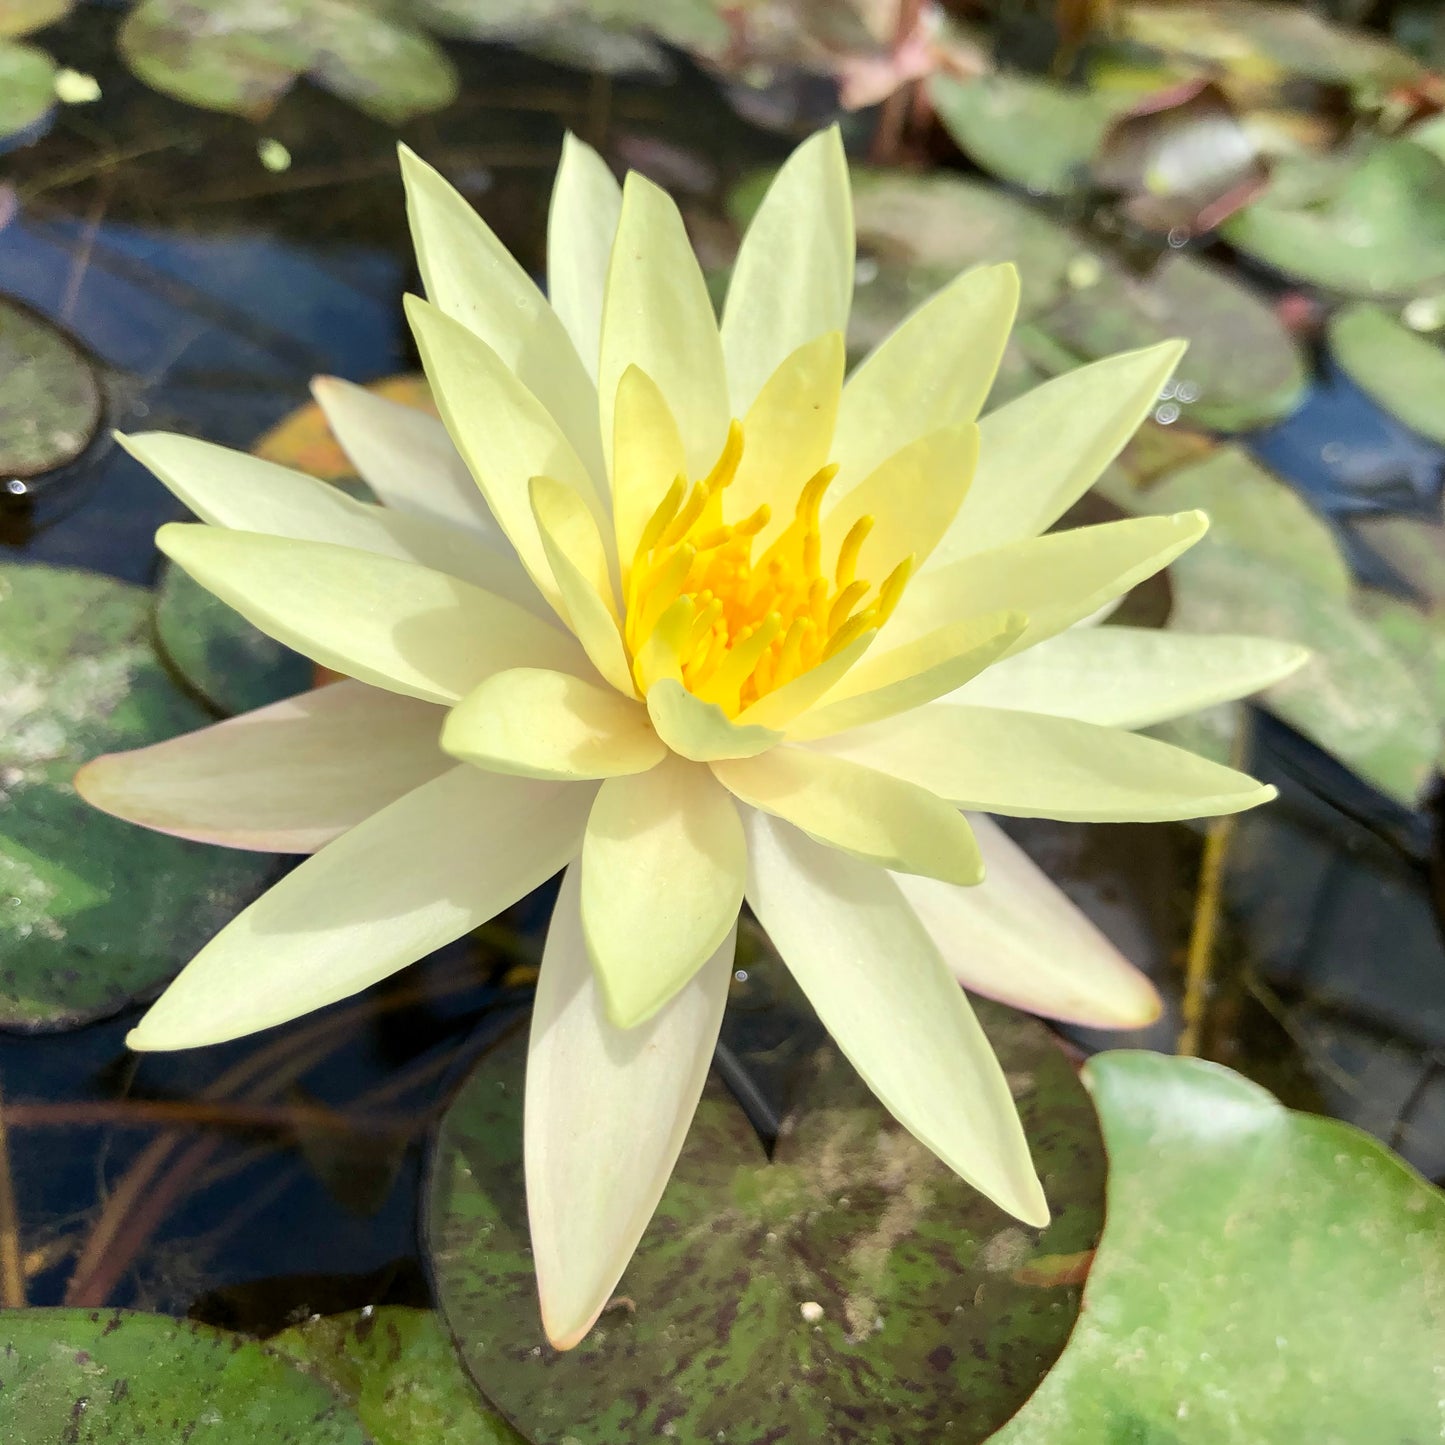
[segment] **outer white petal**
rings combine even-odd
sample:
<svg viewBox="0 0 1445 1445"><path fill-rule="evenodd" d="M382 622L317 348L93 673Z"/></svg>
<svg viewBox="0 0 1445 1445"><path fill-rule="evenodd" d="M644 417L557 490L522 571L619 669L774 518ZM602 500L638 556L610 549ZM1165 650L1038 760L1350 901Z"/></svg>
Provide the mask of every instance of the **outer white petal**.
<svg viewBox="0 0 1445 1445"><path fill-rule="evenodd" d="M554 1348L569 1349L584 1337L611 1296L654 1211L674 1167L706 1079L725 1004L735 948L735 930L670 1002L645 1023L623 1031L611 1024L583 941L579 909L579 866L568 868L548 933L533 1012L527 1069L524 1131L528 1210L544 1328Z"/></svg>
<svg viewBox="0 0 1445 1445"><path fill-rule="evenodd" d="M746 821L750 853L747 900L836 1042L888 1110L946 1164L1002 1208L1036 1228L1048 1223L1048 1210L1005 1077L964 996L917 917L888 873L817 844L787 824L755 812Z"/></svg>
<svg viewBox="0 0 1445 1445"><path fill-rule="evenodd" d="M467 531L491 548L511 550L509 543L439 418L337 377L321 376L312 381L312 392L337 440L365 482L385 506Z"/></svg>
<svg viewBox="0 0 1445 1445"><path fill-rule="evenodd" d="M1308 650L1293 644L1263 637L1204 635L1119 626L1071 629L985 670L943 699L948 702L1039 713L1129 729L1142 728L1229 700L1248 696L1289 676L1308 660Z"/></svg>
<svg viewBox="0 0 1445 1445"><path fill-rule="evenodd" d="M791 352L827 332L846 332L854 282L855 244L849 176L840 133L835 125L802 143L778 172L744 236L731 277L721 327L733 413L743 416L768 378Z"/></svg>
<svg viewBox="0 0 1445 1445"><path fill-rule="evenodd" d="M1041 385L984 418L979 463L972 488L949 533L930 560L936 566L1043 533L1088 489L1123 447L1150 410L1186 348L1183 342L1169 341L1144 349L1113 356L1074 370Z"/></svg>
<svg viewBox="0 0 1445 1445"><path fill-rule="evenodd" d="M135 1050L168 1050L212 1044L270 1027L352 995L485 922L559 871L576 853L595 788L589 784L550 783L495 775L462 765L413 791L313 855L238 916L194 957L127 1038Z"/></svg>
<svg viewBox="0 0 1445 1445"><path fill-rule="evenodd" d="M311 853L408 792L454 766L437 744L445 713L433 704L344 680L147 748L101 756L83 766L75 780L76 789L92 806L135 823L178 836L231 847L280 852Z"/></svg>
<svg viewBox="0 0 1445 1445"><path fill-rule="evenodd" d="M414 562L483 587L535 609L538 594L516 576L516 563L495 549L479 546L472 535L427 519L358 501L327 483L245 453L176 434L146 433L119 440L203 521L218 527L304 541L323 542Z"/></svg>
<svg viewBox="0 0 1445 1445"><path fill-rule="evenodd" d="M552 308L569 334L589 374L595 379L598 364L604 291L609 260L621 208L621 187L597 151L569 133L564 139L562 155L551 198L547 232L547 280Z"/></svg>
<svg viewBox="0 0 1445 1445"><path fill-rule="evenodd" d="M962 705L939 703L811 745L818 749L894 775L964 807L1008 816L1053 818L1068 821L1162 821L1225 815L1270 802L1277 791L1242 773L1185 750L1138 734L1058 717Z"/></svg>
<svg viewBox="0 0 1445 1445"><path fill-rule="evenodd" d="M981 814L970 818L986 867L985 881L979 887L963 888L911 875L893 874L895 883L918 915L954 976L970 990L1037 1014L1101 1028L1138 1027L1153 1021L1160 1013L1160 999L1150 983L997 824Z"/></svg>
<svg viewBox="0 0 1445 1445"><path fill-rule="evenodd" d="M471 206L433 169L402 145L400 154L414 244L428 297L436 306L479 336L550 413L599 485L604 485L593 383L559 318L525 271Z"/></svg>
<svg viewBox="0 0 1445 1445"><path fill-rule="evenodd" d="M542 666L590 677L593 669L575 639L510 602L456 578L410 563L343 547L190 524L168 524L157 531L157 546L206 588L268 634L327 667L376 686L434 702L453 703L493 672L520 666Z"/></svg>

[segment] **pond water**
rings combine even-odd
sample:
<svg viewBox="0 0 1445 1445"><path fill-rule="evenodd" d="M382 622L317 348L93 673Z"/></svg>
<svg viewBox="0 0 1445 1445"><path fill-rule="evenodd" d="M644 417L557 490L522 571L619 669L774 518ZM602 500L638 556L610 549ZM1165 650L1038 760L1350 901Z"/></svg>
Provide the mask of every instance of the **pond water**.
<svg viewBox="0 0 1445 1445"><path fill-rule="evenodd" d="M62 110L48 134L0 159L0 296L23 302L73 335L101 376L105 422L78 458L15 487L0 520L0 561L49 562L149 586L157 578L154 527L180 514L169 494L109 439L109 430L173 429L243 448L301 404L314 373L365 381L416 368L401 316L401 291L416 289L390 130L309 86L296 89L261 127L166 101L115 63L112 13L87 8L56 32L55 49L101 82L99 102ZM429 1298L418 1248L418 1195L429 1135L451 1087L525 1009L546 901L533 899L480 935L352 1002L255 1039L186 1055L133 1057L122 1044L136 1011L63 1034L0 1035L0 1072L29 1303L136 1304L262 1333L311 1312ZM1430 1176L1445 1175L1445 961L1438 817L1390 802L1284 725L1261 716L1255 728L1255 771L1281 786L1282 802L1240 821L1231 850L1229 901L1202 1049L1265 1083L1288 1102L1333 1113L1375 1131ZM564 126L680 190L701 232L723 225L721 199L734 179L785 154L787 140L741 122L705 77L685 69L666 87L596 80L499 50L466 48L462 101L401 133L468 193L518 256L539 272L548 186ZM1073 1045L1174 1047L1181 968L1200 868L1200 833L1183 825L1082 827L1029 823L1015 833L1171 998L1164 1020L1141 1036L1070 1035ZM1259 457L1338 517L1380 506L1425 513L1439 506L1442 454L1389 419L1339 375L1323 373L1295 416L1251 439ZM723 1071L764 1133L780 1113L788 1084L760 1063L766 1016L736 1029ZM273 173L257 158L260 133L286 146L290 167ZM851 138L865 148L871 122L857 120ZM168 926L163 918L135 915L138 930Z"/></svg>

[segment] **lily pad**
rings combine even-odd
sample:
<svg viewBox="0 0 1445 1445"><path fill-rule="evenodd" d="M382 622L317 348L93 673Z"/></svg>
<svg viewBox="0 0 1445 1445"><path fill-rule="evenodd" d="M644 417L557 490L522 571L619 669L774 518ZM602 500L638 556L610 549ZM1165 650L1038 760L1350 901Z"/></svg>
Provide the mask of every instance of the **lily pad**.
<svg viewBox="0 0 1445 1445"><path fill-rule="evenodd" d="M313 673L310 662L260 631L179 568L167 562L156 591L154 617L157 640L166 659L212 708L225 716L245 712L299 693L311 685Z"/></svg>
<svg viewBox="0 0 1445 1445"><path fill-rule="evenodd" d="M0 39L0 140L26 130L44 118L56 103L54 87L56 72L55 62L46 52L29 45Z"/></svg>
<svg viewBox="0 0 1445 1445"><path fill-rule="evenodd" d="M1002 72L961 81L939 73L929 81L929 96L940 120L964 152L985 171L1039 194L1065 195L1088 183L1088 167L1113 116L1128 105L1128 100L1063 85L1035 77Z"/></svg>
<svg viewBox="0 0 1445 1445"><path fill-rule="evenodd" d="M1441 742L1441 721L1414 668L1378 629L1354 611L1348 600L1285 568L1265 554L1208 538L1170 566L1175 602L1169 625L1185 632L1257 634L1302 643L1315 654L1304 668L1261 696L1264 706L1334 755L1383 792L1407 806L1415 806L1430 776Z"/></svg>
<svg viewBox="0 0 1445 1445"><path fill-rule="evenodd" d="M1329 339L1334 355L1348 375L1382 407L1423 436L1445 444L1445 351L1380 308L1358 303L1339 312L1330 322Z"/></svg>
<svg viewBox="0 0 1445 1445"><path fill-rule="evenodd" d="M1043 1233L1023 1229L963 1184L887 1115L830 1045L806 1054L771 1162L741 1109L715 1083L707 1089L672 1181L613 1302L581 1345L562 1355L540 1343L520 1162L524 1042L516 1037L481 1063L448 1111L438 1138L428 1209L428 1244L443 1313L481 1390L530 1438L587 1445L642 1439L929 1443L979 1440L1015 1411L1056 1357L1073 1321L1077 1274L1054 1266L1092 1247L1099 1228L1100 1163L1091 1112L1072 1069L1039 1023L998 1007L980 1007L980 1015L1009 1073L1055 1217Z"/></svg>
<svg viewBox="0 0 1445 1445"><path fill-rule="evenodd" d="M55 23L65 18L73 8L75 0L0 0L0 37L18 37Z"/></svg>
<svg viewBox="0 0 1445 1445"><path fill-rule="evenodd" d="M173 681L151 644L151 593L95 574L46 566L0 565L0 1027L30 1030L65 1028L105 1016L160 987L204 941L267 884L275 868L269 855L214 848L143 830L93 810L76 795L71 780L79 765L99 753L153 743L211 722L211 716Z"/></svg>
<svg viewBox="0 0 1445 1445"><path fill-rule="evenodd" d="M1175 470L1149 487L1113 493L1112 499L1132 510L1162 515L1195 508L1208 512L1212 529L1200 545L1207 548L1222 542L1258 555L1336 597L1347 598L1352 586L1349 566L1329 523L1295 492L1238 448L1228 445L1202 461Z"/></svg>
<svg viewBox="0 0 1445 1445"><path fill-rule="evenodd" d="M1445 523L1402 515L1375 515L1362 517L1352 521L1352 530L1371 548L1382 556L1416 592L1435 606L1445 606Z"/></svg>
<svg viewBox="0 0 1445 1445"><path fill-rule="evenodd" d="M1363 142L1348 152L1328 157L1299 157L1280 161L1269 192L1225 223L1221 234L1238 248L1292 276L1352 295L1381 298L1411 295L1445 280L1445 161L1408 139Z"/></svg>
<svg viewBox="0 0 1445 1445"><path fill-rule="evenodd" d="M317 1316L266 1341L269 1349L325 1380L356 1413L374 1445L526 1445L501 1417L485 1406L460 1363L444 1326L433 1311L390 1306L333 1316Z"/></svg>
<svg viewBox="0 0 1445 1445"><path fill-rule="evenodd" d="M1371 1137L1343 1123L1288 1110L1258 1086L1210 1062L1125 1050L1097 1056L1084 1068L1102 1123L1109 1159L1107 1224L1087 1286L1079 1323L1056 1369L991 1445L1113 1445L1125 1441L1218 1445L1222 1442L1306 1440L1322 1445L1433 1440L1441 1434L1440 1342L1445 1336L1445 1198Z"/></svg>
<svg viewBox="0 0 1445 1445"><path fill-rule="evenodd" d="M1041 328L1085 361L1175 337L1187 337L1190 347L1175 376L1175 401L1194 424L1225 431L1239 431L1273 422L1290 413L1302 398L1308 379L1304 356L1266 301L1216 266L1181 254L1166 255L1148 274L1135 277L1113 263L1100 263L1094 283L1076 290L1037 320Z"/></svg>
<svg viewBox="0 0 1445 1445"><path fill-rule="evenodd" d="M102 416L101 392L94 369L80 349L47 320L18 303L0 297L0 374L5 380L0 392L0 476L29 478L64 465L79 456L95 434ZM0 98L5 95L5 79L0 73ZM4 49L0 46L0 72L4 64Z"/></svg>
<svg viewBox="0 0 1445 1445"><path fill-rule="evenodd" d="M186 102L209 109L256 117L263 116L302 74L392 125L445 106L455 98L458 80L449 60L432 39L361 0L278 0L262 5L253 0L142 0L127 16L117 37L121 53L134 72L149 85Z"/></svg>
<svg viewBox="0 0 1445 1445"><path fill-rule="evenodd" d="M369 1445L357 1418L323 1385L246 1338L192 1322L126 1311L23 1309L0 1312L0 1408L7 1445L128 1445L132 1442L199 1441L220 1445Z"/></svg>

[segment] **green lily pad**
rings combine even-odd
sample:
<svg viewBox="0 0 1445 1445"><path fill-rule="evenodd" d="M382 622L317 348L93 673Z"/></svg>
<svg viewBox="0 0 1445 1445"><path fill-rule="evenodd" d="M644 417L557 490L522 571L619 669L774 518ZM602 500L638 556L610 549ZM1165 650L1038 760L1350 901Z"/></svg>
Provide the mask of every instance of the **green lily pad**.
<svg viewBox="0 0 1445 1445"><path fill-rule="evenodd" d="M1438 522L1401 515L1379 515L1359 518L1352 522L1352 530L1371 548L1377 552L1423 597L1435 606L1445 606L1445 526Z"/></svg>
<svg viewBox="0 0 1445 1445"><path fill-rule="evenodd" d="M978 1440L1014 1412L1054 1360L1072 1324L1077 1274L1056 1264L1092 1247L1098 1228L1099 1159L1091 1111L1068 1064L1039 1023L998 1007L980 1007L980 1015L1009 1073L1055 1217L1043 1233L1023 1229L963 1184L888 1116L831 1046L806 1055L791 1095L793 1105L770 1163L743 1112L715 1083L707 1089L672 1181L610 1308L578 1348L560 1355L542 1344L527 1234L521 1161L523 1041L516 1037L480 1064L446 1114L437 1144L428 1208L428 1246L443 1313L481 1390L530 1438L588 1445L640 1439L937 1442Z"/></svg>
<svg viewBox="0 0 1445 1445"><path fill-rule="evenodd" d="M370 1445L358 1420L325 1386L246 1338L189 1321L126 1311L26 1309L0 1312L0 1411L7 1445L123 1445L189 1441L225 1445Z"/></svg>
<svg viewBox="0 0 1445 1445"><path fill-rule="evenodd" d="M0 0L0 37L16 37L28 34L64 19L74 7L74 0Z"/></svg>
<svg viewBox="0 0 1445 1445"><path fill-rule="evenodd" d="M209 109L257 117L265 114L302 74L391 125L446 106L456 97L457 75L446 56L432 39L361 0L278 0L261 6L253 0L143 0L128 14L117 37L121 53L134 72L149 85L186 102Z"/></svg>
<svg viewBox="0 0 1445 1445"><path fill-rule="evenodd" d="M1445 1198L1371 1137L1337 1121L1289 1111L1258 1086L1210 1062L1126 1050L1099 1055L1084 1068L1102 1123L1109 1159L1107 1224L1090 1277L1078 1326L1052 1374L991 1445L1120 1445L1124 1441L1198 1445L1251 1441L1309 1441L1316 1445L1423 1442L1441 1435L1440 1343L1445 1337Z"/></svg>
<svg viewBox="0 0 1445 1445"><path fill-rule="evenodd" d="M1208 538L1170 566L1174 603L1169 626L1188 632L1257 634L1302 643L1315 654L1302 670L1262 694L1263 704L1380 789L1409 807L1416 804L1430 776L1442 740L1440 719L1415 670L1379 630L1353 610L1348 600L1283 567L1268 555Z"/></svg>
<svg viewBox="0 0 1445 1445"><path fill-rule="evenodd" d="M1405 139L1366 142L1341 155L1281 160L1268 193L1225 223L1221 234L1235 246L1292 276L1352 295L1381 298L1412 295L1445 279L1445 162L1424 147Z"/></svg>
<svg viewBox="0 0 1445 1445"><path fill-rule="evenodd" d="M176 566L166 564L155 594L155 625L158 642L166 658L211 707L226 715L249 711L303 691L311 685L313 671L308 661L258 630Z"/></svg>
<svg viewBox="0 0 1445 1445"><path fill-rule="evenodd" d="M1075 290L1038 320L1039 326L1081 359L1090 360L1175 337L1187 338L1190 346L1175 376L1176 395L1186 418L1198 425L1225 431L1239 431L1270 423L1290 413L1300 401L1309 377L1301 351L1267 302L1218 267L1185 255L1166 255L1147 275L1135 277L1113 263L1100 264L1095 283Z"/></svg>
<svg viewBox="0 0 1445 1445"><path fill-rule="evenodd" d="M940 73L930 78L929 95L939 119L963 151L985 171L1039 194L1062 195L1071 193L1088 180L1088 167L1113 116L1126 106L1129 100L1062 85L1035 77L1002 72L961 81Z"/></svg>
<svg viewBox="0 0 1445 1445"><path fill-rule="evenodd" d="M1359 610L1411 665L1422 689L1433 702L1438 717L1445 721L1445 613L1439 610L1428 610L1382 592L1372 590L1362 592L1358 600Z"/></svg>
<svg viewBox="0 0 1445 1445"><path fill-rule="evenodd" d="M526 1445L501 1417L484 1405L458 1360L454 1346L435 1312L401 1307L382 1307L343 1315L314 1317L266 1341L269 1349L325 1380L355 1411L374 1445Z"/></svg>
<svg viewBox="0 0 1445 1445"><path fill-rule="evenodd" d="M0 474L7 477L29 478L71 462L85 449L99 426L102 414L101 392L94 369L80 350L43 317L16 303L0 298L0 374L5 380L0 392ZM0 134L5 133L6 81L4 75L6 47L0 43ZM54 98L47 78L45 92L50 99Z"/></svg>
<svg viewBox="0 0 1445 1445"><path fill-rule="evenodd" d="M1111 498L1133 511L1163 515L1194 508L1207 511L1211 523L1203 548L1222 542L1253 553L1340 599L1348 598L1352 586L1350 568L1328 522L1294 491L1237 447L1227 446L1200 462L1177 469L1148 487L1114 492Z"/></svg>
<svg viewBox="0 0 1445 1445"><path fill-rule="evenodd" d="M0 39L0 140L25 130L45 117L56 102L54 87L56 67L51 57L36 47Z"/></svg>
<svg viewBox="0 0 1445 1445"><path fill-rule="evenodd" d="M1357 303L1338 312L1329 325L1329 339L1333 353L1347 374L1386 410L1420 434L1445 444L1445 351L1380 308Z"/></svg>
<svg viewBox="0 0 1445 1445"><path fill-rule="evenodd" d="M146 745L206 724L213 720L171 677L151 644L151 595L145 590L85 572L12 564L0 566L0 943L0 1027L35 1030L69 1027L113 1013L137 997L155 992L203 942L267 884L275 868L269 855L209 847L144 830L95 811L76 795L71 780L79 764L103 752Z"/></svg>

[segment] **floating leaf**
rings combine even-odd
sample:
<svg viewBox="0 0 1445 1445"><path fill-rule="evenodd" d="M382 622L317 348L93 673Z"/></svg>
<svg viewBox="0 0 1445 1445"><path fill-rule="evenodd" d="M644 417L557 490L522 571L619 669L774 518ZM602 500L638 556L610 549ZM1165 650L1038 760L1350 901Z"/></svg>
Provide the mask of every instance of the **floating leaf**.
<svg viewBox="0 0 1445 1445"><path fill-rule="evenodd" d="M1329 524L1292 490L1235 446L1223 447L1203 461L1177 469L1154 484L1113 498L1132 510L1163 514L1199 508L1209 513L1211 528L1204 547L1223 542L1256 554L1337 597L1346 598L1351 590L1350 568Z"/></svg>
<svg viewBox="0 0 1445 1445"><path fill-rule="evenodd" d="M0 476L29 478L71 462L85 449L99 426L102 413L101 393L93 366L72 341L41 316L12 301L0 298L0 406ZM0 43L0 133L4 132L5 85L4 70L6 47Z"/></svg>
<svg viewBox="0 0 1445 1445"><path fill-rule="evenodd" d="M18 37L53 24L65 18L73 8L75 0L0 0L0 37Z"/></svg>
<svg viewBox="0 0 1445 1445"><path fill-rule="evenodd" d="M1423 147L1405 139L1364 142L1349 151L1329 157L1298 157L1280 161L1267 194L1226 223L1221 234L1235 246L1292 276L1354 295L1380 297L1410 295L1445 279L1445 162Z"/></svg>
<svg viewBox="0 0 1445 1445"><path fill-rule="evenodd" d="M203 941L264 887L275 867L268 855L208 847L134 827L89 808L75 793L70 780L79 764L104 751L142 746L206 724L212 719L172 679L151 645L151 593L105 577L44 566L0 565L0 944L0 1028L47 1029L71 1026L110 1014L165 982Z"/></svg>
<svg viewBox="0 0 1445 1445"><path fill-rule="evenodd" d="M456 96L457 79L449 60L431 39L361 0L278 0L262 6L248 0L142 0L127 16L118 35L120 51L137 76L160 91L200 107L251 116L263 116L302 74L387 123L395 124L448 105Z"/></svg>
<svg viewBox="0 0 1445 1445"><path fill-rule="evenodd" d="M1357 304L1345 308L1332 318L1328 335L1334 355L1348 375L1381 406L1418 433L1445 444L1445 351L1379 307Z"/></svg>
<svg viewBox="0 0 1445 1445"><path fill-rule="evenodd" d="M1114 97L1066 86L1035 77L1001 72L961 81L940 73L929 80L929 96L940 120L964 152L984 170L1039 194L1065 195L1088 183L1088 166L1113 116L1129 102Z"/></svg>
<svg viewBox="0 0 1445 1445"><path fill-rule="evenodd" d="M1352 529L1367 545L1382 556L1413 589L1435 606L1445 606L1445 525L1432 520L1400 515L1369 515L1353 520Z"/></svg>
<svg viewBox="0 0 1445 1445"><path fill-rule="evenodd" d="M226 1445L370 1445L358 1420L322 1383L296 1369L251 1340L193 1322L133 1312L67 1309L25 1309L0 1312L0 1402L6 1445L148 1445L187 1441Z"/></svg>
<svg viewBox="0 0 1445 1445"><path fill-rule="evenodd" d="M266 1341L268 1348L322 1378L353 1408L374 1445L525 1445L501 1417L482 1403L438 1317L432 1311L392 1306L333 1316L317 1316Z"/></svg>
<svg viewBox="0 0 1445 1445"><path fill-rule="evenodd" d="M1413 604L1377 591L1365 591L1359 598L1359 610L1411 665L1422 689L1433 702L1438 717L1445 720L1445 614L1438 610L1428 611Z"/></svg>
<svg viewBox="0 0 1445 1445"><path fill-rule="evenodd" d="M483 1392L533 1439L589 1445L639 1439L935 1442L979 1439L1015 1410L1051 1363L1071 1326L1076 1287L1021 1284L1012 1275L1037 1256L1071 1255L1092 1246L1098 1227L1095 1125L1072 1070L1040 1024L995 1006L979 1011L1010 1076L1056 1217L1044 1233L1024 1230L962 1183L887 1115L831 1047L806 1056L771 1163L742 1111L715 1084L706 1092L673 1179L611 1306L581 1345L562 1355L542 1345L526 1225L521 1162L522 1040L498 1049L476 1070L446 1115L438 1142L429 1206L428 1243L444 1316Z"/></svg>
<svg viewBox="0 0 1445 1445"><path fill-rule="evenodd" d="M1243 430L1279 419L1296 407L1308 383L1304 357L1268 304L1220 268L1184 255L1167 255L1146 276L1136 277L1114 264L1100 264L1095 282L1074 292L1037 321L1045 331L1087 361L1173 337L1187 337L1190 347L1175 376L1176 396L1195 424L1227 431Z"/></svg>
<svg viewBox="0 0 1445 1445"><path fill-rule="evenodd" d="M994 1445L1114 1445L1123 1441L1210 1445L1228 1441L1423 1442L1441 1433L1440 1342L1445 1336L1445 1198L1375 1140L1340 1122L1287 1110L1264 1090L1216 1064L1123 1050L1097 1056L1084 1068L1102 1123L1109 1159L1107 1225L1089 1278L1078 1326L1058 1364L1017 1417L992 1439Z"/></svg>
<svg viewBox="0 0 1445 1445"><path fill-rule="evenodd" d="M1354 611L1347 600L1290 571L1266 555L1208 538L1170 566L1175 603L1169 626L1188 632L1257 634L1302 643L1315 653L1304 668L1263 695L1264 706L1346 763L1370 783L1409 807L1418 802L1440 748L1441 723L1414 670L1378 630Z"/></svg>

